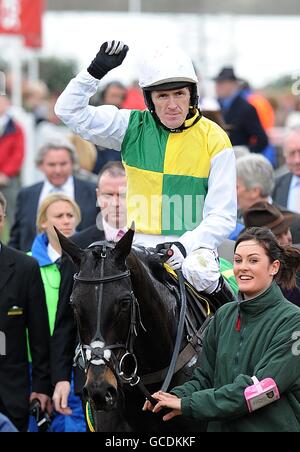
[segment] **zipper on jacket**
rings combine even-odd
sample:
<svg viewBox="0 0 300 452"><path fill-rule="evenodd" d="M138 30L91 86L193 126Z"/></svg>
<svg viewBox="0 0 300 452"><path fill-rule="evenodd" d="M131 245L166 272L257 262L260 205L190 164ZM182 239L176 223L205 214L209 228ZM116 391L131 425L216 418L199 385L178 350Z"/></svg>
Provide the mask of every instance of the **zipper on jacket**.
<svg viewBox="0 0 300 452"><path fill-rule="evenodd" d="M240 373L239 370L239 361L243 344L246 329L245 327L241 335L240 340L239 349L236 355L235 362L235 372L236 376Z"/></svg>
<svg viewBox="0 0 300 452"><path fill-rule="evenodd" d="M235 328L237 332L240 332L241 330L241 317L240 312L238 312L237 321L236 319L236 324Z"/></svg>
<svg viewBox="0 0 300 452"><path fill-rule="evenodd" d="M243 320L243 329L242 326L242 318L241 313L239 308L238 310L238 314L236 322L236 328L235 328L238 333L240 333L240 339L239 348L235 358L235 374L238 375L239 369L239 361L243 344L245 335L246 327L245 320Z"/></svg>

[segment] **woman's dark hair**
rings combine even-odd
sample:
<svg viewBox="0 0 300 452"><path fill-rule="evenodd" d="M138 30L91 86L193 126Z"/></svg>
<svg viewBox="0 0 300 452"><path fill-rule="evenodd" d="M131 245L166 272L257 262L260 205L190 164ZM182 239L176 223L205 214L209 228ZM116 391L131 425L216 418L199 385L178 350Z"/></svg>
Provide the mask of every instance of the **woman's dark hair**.
<svg viewBox="0 0 300 452"><path fill-rule="evenodd" d="M281 246L278 242L275 236L270 229L263 227L252 227L247 229L242 233L241 233L236 242L234 250L235 250L239 244L246 241L255 240L265 251L271 263L276 260L280 260L280 269L274 278L279 285L283 288L289 289L295 287L296 283L296 274L300 267L300 249L294 246L289 245Z"/></svg>

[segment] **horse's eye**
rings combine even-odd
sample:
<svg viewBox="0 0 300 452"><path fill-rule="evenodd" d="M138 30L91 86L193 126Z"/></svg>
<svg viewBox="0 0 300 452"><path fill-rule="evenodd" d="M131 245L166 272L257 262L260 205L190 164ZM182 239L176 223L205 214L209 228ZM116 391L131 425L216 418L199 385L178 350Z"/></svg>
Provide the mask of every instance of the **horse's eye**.
<svg viewBox="0 0 300 452"><path fill-rule="evenodd" d="M127 311L131 301L130 299L123 299L119 301L119 306L120 310L125 311Z"/></svg>

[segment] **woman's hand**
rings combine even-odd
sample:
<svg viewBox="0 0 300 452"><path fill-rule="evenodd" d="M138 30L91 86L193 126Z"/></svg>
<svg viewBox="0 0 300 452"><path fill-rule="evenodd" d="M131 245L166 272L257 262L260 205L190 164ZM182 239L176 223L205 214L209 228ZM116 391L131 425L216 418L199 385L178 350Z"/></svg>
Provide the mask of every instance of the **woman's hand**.
<svg viewBox="0 0 300 452"><path fill-rule="evenodd" d="M144 411L148 410L154 412L152 413L157 413L161 411L161 409L165 408L169 408L172 410L163 417L163 421L168 421L177 416L182 415L181 406L181 400L174 395L160 391L151 396L159 402L154 406L148 401L145 402L143 409Z"/></svg>

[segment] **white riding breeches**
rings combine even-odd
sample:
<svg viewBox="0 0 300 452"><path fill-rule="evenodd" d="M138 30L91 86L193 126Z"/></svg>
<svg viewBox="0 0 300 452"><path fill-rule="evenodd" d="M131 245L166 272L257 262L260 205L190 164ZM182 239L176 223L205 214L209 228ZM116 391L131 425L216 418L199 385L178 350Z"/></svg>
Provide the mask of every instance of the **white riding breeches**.
<svg viewBox="0 0 300 452"><path fill-rule="evenodd" d="M208 293L212 293L218 286L220 275L220 271L217 253L212 250L204 248L200 248L187 256L183 263L182 267L182 271L184 276L190 284L192 284L198 291L202 291Z"/></svg>

